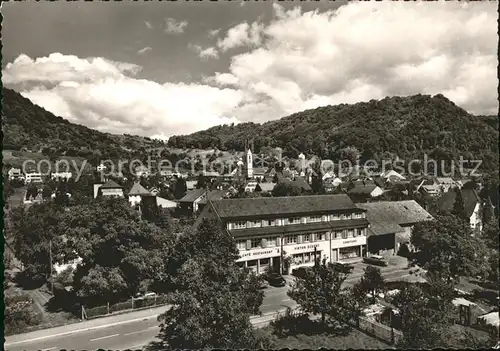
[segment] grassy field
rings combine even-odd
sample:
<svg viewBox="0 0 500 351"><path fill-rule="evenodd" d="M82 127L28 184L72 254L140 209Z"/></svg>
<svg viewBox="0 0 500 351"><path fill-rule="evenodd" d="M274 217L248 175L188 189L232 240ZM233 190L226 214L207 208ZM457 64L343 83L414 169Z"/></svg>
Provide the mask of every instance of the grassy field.
<svg viewBox="0 0 500 351"><path fill-rule="evenodd" d="M340 349L344 350L349 349L393 349L393 347L356 329L351 329L350 332L345 335L334 335L326 333L309 335L303 334L292 335L280 338L275 335L270 336L274 343L273 348L282 349L282 348L297 349L318 349L322 348L331 349ZM266 327L263 331L272 335L273 327Z"/></svg>
<svg viewBox="0 0 500 351"><path fill-rule="evenodd" d="M47 172L49 167L47 162L45 162L50 160L47 156L40 153L6 150L2 150L3 161L4 165L9 165L18 168L22 167L24 162L29 160L33 161L26 165L29 167L35 167L32 171L36 171L36 166L33 165L34 161L36 165L37 164L44 159L44 162L40 163L42 172L45 173ZM82 157L76 157L62 156L58 159L68 161L71 166L76 164L79 168L85 159ZM52 171L56 171L55 164L52 162L50 162L50 166Z"/></svg>

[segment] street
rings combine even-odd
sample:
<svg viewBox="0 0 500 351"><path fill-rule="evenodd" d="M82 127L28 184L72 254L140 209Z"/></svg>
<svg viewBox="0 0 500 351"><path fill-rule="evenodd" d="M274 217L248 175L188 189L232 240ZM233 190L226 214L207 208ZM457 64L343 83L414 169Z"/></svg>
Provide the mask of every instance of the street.
<svg viewBox="0 0 500 351"><path fill-rule="evenodd" d="M79 330L61 335L50 336L50 334L37 339L17 340L13 343L10 336L6 339L5 349L9 351L34 350L47 351L51 350L96 349L100 348L117 350L140 349L155 339L159 331L159 323L156 316L163 309L157 308L148 315L147 310L142 313L145 317L102 326L97 329L85 330ZM258 327L275 318L275 313L290 307L297 307L296 303L287 296L287 290L295 278L291 276L286 276L287 286L283 287L267 287L264 291L265 296L261 307L262 317L252 317L253 324ZM399 267L384 267L382 273L386 279L404 278L409 275L408 269ZM352 285L361 277L363 265L359 264L346 282L347 286Z"/></svg>

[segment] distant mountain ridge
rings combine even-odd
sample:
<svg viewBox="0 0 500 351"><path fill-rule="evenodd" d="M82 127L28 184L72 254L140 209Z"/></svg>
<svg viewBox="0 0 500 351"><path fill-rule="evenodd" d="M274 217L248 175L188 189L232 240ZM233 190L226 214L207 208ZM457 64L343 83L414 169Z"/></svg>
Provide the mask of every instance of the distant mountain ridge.
<svg viewBox="0 0 500 351"><path fill-rule="evenodd" d="M65 119L57 116L32 102L14 90L2 87L2 130L4 134L3 143L3 149L16 150L26 149L34 151L42 151L46 154L51 154L88 157L92 155L103 157L123 157L131 150L161 146L162 142L139 136L126 135L116 135L97 131L84 126L72 123Z"/></svg>
<svg viewBox="0 0 500 351"><path fill-rule="evenodd" d="M263 147L281 147L285 154L295 158L300 151L335 160L341 158L342 150L355 148L363 159L384 159L398 157L407 160L420 157L425 153L445 158L458 159L461 154L466 159L482 159L488 169L498 169L498 116L474 116L456 105L441 94L433 96L420 94L406 97L387 97L381 100L320 107L296 113L280 119L261 124L251 123L217 126L188 135L171 136L167 145L179 148L205 148L216 147L221 150L243 150L245 139L254 138L255 151L259 152Z"/></svg>

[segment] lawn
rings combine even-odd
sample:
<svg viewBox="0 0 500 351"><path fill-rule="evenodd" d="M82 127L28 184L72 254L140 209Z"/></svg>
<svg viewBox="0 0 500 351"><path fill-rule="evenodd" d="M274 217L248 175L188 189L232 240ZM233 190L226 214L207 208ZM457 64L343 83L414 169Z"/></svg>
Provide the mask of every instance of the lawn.
<svg viewBox="0 0 500 351"><path fill-rule="evenodd" d="M392 349L393 347L355 329L353 329L346 335L336 335L322 334L310 335L300 334L293 336L288 336L284 338L278 338L273 335L274 348L305 349L318 349L322 348L331 349Z"/></svg>

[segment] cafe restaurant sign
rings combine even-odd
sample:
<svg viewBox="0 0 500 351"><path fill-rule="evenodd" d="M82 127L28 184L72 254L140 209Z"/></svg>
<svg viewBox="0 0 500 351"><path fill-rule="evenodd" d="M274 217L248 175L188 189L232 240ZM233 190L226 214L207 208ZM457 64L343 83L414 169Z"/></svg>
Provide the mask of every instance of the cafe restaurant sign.
<svg viewBox="0 0 500 351"><path fill-rule="evenodd" d="M264 258L270 257L274 257L280 254L280 249L278 248L274 248L276 249L268 249L252 251L241 253L240 254L240 258L238 261L244 260L244 261L248 260Z"/></svg>

